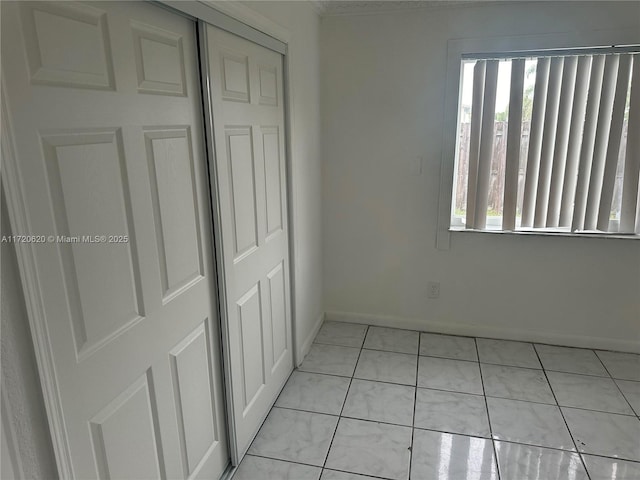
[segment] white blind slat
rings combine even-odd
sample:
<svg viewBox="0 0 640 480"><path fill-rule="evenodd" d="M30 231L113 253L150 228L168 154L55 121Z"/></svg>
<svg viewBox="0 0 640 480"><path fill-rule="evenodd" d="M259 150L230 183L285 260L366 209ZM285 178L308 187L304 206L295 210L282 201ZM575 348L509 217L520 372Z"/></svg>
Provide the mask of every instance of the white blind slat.
<svg viewBox="0 0 640 480"><path fill-rule="evenodd" d="M640 55L634 55L633 62L630 99L629 104L630 108L629 113L626 150L625 157L623 186L621 211L620 218L620 232L626 233L630 233L640 227L640 222L636 221L636 217L640 212L638 208L638 187L640 167Z"/></svg>
<svg viewBox="0 0 640 480"><path fill-rule="evenodd" d="M569 137L571 126L573 102L576 84L576 78L578 63L578 57L565 57L564 62L560 102L558 114L557 130L553 158L553 166L551 176L549 191L546 224L547 227L558 227L560 215L562 196L569 142Z"/></svg>
<svg viewBox="0 0 640 480"><path fill-rule="evenodd" d="M615 93L617 76L619 61L619 55L608 55L606 58L596 133L595 143L590 177L589 182L585 215L584 226L584 230L595 230L596 228L598 211L600 200L605 164L607 148L611 127L611 123Z"/></svg>
<svg viewBox="0 0 640 480"><path fill-rule="evenodd" d="M631 61L631 55L620 55L617 77L610 130L608 140L599 206L597 220L597 229L603 231L609 231L609 227L612 202L621 143L627 96L629 85Z"/></svg>
<svg viewBox="0 0 640 480"><path fill-rule="evenodd" d="M495 111L498 73L499 62L496 60L488 60L486 66L486 71L482 117L481 132L480 151L478 163L478 174L476 196L474 225L476 229L484 229L486 225L487 208L494 142Z"/></svg>
<svg viewBox="0 0 640 480"><path fill-rule="evenodd" d="M585 118L592 60L592 56L583 56L578 59L578 64L573 102L573 109L571 117L571 123L562 191L562 197L560 210L559 227L568 227L571 225L578 172L578 168L582 142L583 129Z"/></svg>
<svg viewBox="0 0 640 480"><path fill-rule="evenodd" d="M564 61L564 57L553 57L551 61L544 121L543 140L540 159L536 197L536 202L534 222L534 227L546 227L547 211L553 162L554 148L556 141L556 134L558 122L558 117Z"/></svg>
<svg viewBox="0 0 640 480"><path fill-rule="evenodd" d="M502 226L503 230L514 230L515 226L517 202L519 168L520 158L523 99L525 64L525 59L513 59L511 66L511 78L508 123L505 174L504 199L503 206L503 222Z"/></svg>
<svg viewBox="0 0 640 480"><path fill-rule="evenodd" d="M486 67L486 61L482 60L476 62L474 69L472 99L472 106L470 132L470 140L468 166L468 181L467 198L466 221L466 228L474 228L475 222L475 210L478 164L480 145L481 125Z"/></svg>
<svg viewBox="0 0 640 480"><path fill-rule="evenodd" d="M521 224L524 228L533 226L536 193L542 144L547 93L550 64L550 59L547 57L541 57L537 62L531 124L530 129L523 204L522 219Z"/></svg>
<svg viewBox="0 0 640 480"><path fill-rule="evenodd" d="M593 57L590 79L582 142L580 154L573 215L571 226L571 231L582 230L584 225L588 188L595 143L596 131L598 124L598 116L602 86L605 59L606 55L598 55Z"/></svg>

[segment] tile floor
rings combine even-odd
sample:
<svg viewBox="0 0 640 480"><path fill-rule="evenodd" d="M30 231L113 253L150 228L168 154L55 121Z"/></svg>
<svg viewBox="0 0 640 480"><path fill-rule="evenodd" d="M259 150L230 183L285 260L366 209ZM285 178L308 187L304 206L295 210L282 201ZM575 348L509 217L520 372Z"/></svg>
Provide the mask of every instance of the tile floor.
<svg viewBox="0 0 640 480"><path fill-rule="evenodd" d="M294 371L234 476L233 480L372 480L640 480L640 355L496 340L442 335L337 322L325 322L301 367Z"/></svg>

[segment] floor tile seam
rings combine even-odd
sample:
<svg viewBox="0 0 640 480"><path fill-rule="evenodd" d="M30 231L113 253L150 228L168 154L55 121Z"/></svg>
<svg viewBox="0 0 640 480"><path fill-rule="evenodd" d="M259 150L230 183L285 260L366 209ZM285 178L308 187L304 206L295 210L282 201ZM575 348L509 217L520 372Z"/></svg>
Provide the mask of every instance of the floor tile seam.
<svg viewBox="0 0 640 480"><path fill-rule="evenodd" d="M339 420L343 418L349 420L360 420L358 421L387 425L395 427L415 428L419 430L426 430L434 432L446 433L453 435L461 435L467 437L471 437L491 439L493 435L486 436L460 432L456 432L449 430L435 428L423 427L415 424L415 418L412 424L396 423L368 418L358 417L350 415L337 415L332 413L318 412L311 410L306 410L301 408L289 407L284 407L280 405L274 405L274 408L278 408L282 410L290 410L295 412L308 413L337 418ZM553 448L556 450L561 450L563 449ZM520 442L510 442L513 443L522 443ZM550 449L554 447L546 447Z"/></svg>
<svg viewBox="0 0 640 480"><path fill-rule="evenodd" d="M540 363L541 363L544 370L549 371L553 371L561 373L571 373L583 375L593 376L606 378L611 376L610 375L606 368L604 370L606 375L587 374L585 373L571 372L553 369L554 368L547 368L545 367L537 347L538 345L543 346L552 346L562 348L573 348L573 349L589 351L594 354L597 360L604 367L601 360L596 354L595 350L591 349L576 347L565 346L553 345L534 343L534 349L539 358Z"/></svg>
<svg viewBox="0 0 640 480"><path fill-rule="evenodd" d="M592 351L597 355L598 352L618 353L634 355L639 355L634 352L624 352L624 351L599 348L580 347L576 346L554 344L550 343L508 339L492 337L476 336L463 335L450 333L444 333L431 331L400 328L357 323L351 322L331 321L338 324L364 325L363 326L379 328L384 328L414 332L421 334L434 335L471 339L478 340L490 340L497 341L521 343L525 344L547 346L565 348L580 350ZM359 347L351 347L355 349Z"/></svg>
<svg viewBox="0 0 640 480"><path fill-rule="evenodd" d="M420 333L418 336L418 357L416 363L415 381L416 385L414 392L414 399L413 408L412 423L411 440L409 460L408 476L409 480L411 477L411 473L413 460L415 439L415 422L417 406L418 383L419 369L419 354L421 347L421 340L422 336Z"/></svg>
<svg viewBox="0 0 640 480"><path fill-rule="evenodd" d="M627 381L631 381L640 382L640 380L626 379L622 378L618 378L613 375L611 371L606 365L603 360L598 354L598 352L604 352L617 353L633 355L640 355L635 353L617 351L609 350L593 349L593 351L603 367L611 379L615 380Z"/></svg>
<svg viewBox="0 0 640 480"><path fill-rule="evenodd" d="M581 452L574 450L570 450L561 448L546 446L535 444L510 440L494 438L493 441L499 443L506 443L515 445L519 445L529 447L538 448L556 451L565 453L569 453L579 455L581 455ZM608 458L614 458L612 457L605 457Z"/></svg>
<svg viewBox="0 0 640 480"><path fill-rule="evenodd" d="M312 464L298 461L280 458L273 456L263 455L252 453L245 454L245 458L248 456L260 458L285 462L303 466L317 468L322 470L324 468L321 466Z"/></svg>
<svg viewBox="0 0 640 480"><path fill-rule="evenodd" d="M346 378L352 378L346 376L328 373L323 373L304 370L300 370L299 368L295 368L292 372L292 374L296 372L305 373L316 375L332 377L345 379Z"/></svg>
<svg viewBox="0 0 640 480"><path fill-rule="evenodd" d="M490 394L489 395L485 394L486 398L493 398L507 400L511 400L515 401L528 403L540 405L557 406L555 407L560 406L556 403L550 403L538 401L529 400L518 398L508 397ZM554 400L555 402L555 397Z"/></svg>
<svg viewBox="0 0 640 480"><path fill-rule="evenodd" d="M499 443L506 443L525 446L551 450L558 451L566 453L578 454L582 453L575 449L571 449L555 447L550 446L524 442L520 441L510 440L497 438L493 438L493 441Z"/></svg>
<svg viewBox="0 0 640 480"><path fill-rule="evenodd" d="M491 440L493 439L491 435L487 436L464 433L447 430L443 429L431 428L422 427L413 425L415 426L411 427L415 430L429 431L432 432L445 434L452 435L462 436L471 438L475 438L487 440Z"/></svg>
<svg viewBox="0 0 640 480"><path fill-rule="evenodd" d="M598 350L594 350L594 352L596 356L602 365L605 370L611 378L614 378L611 372L602 359L598 354Z"/></svg>
<svg viewBox="0 0 640 480"><path fill-rule="evenodd" d="M430 358L444 360L460 361L461 362L475 363L477 364L482 363L478 360L474 360L455 358L440 356L424 354L419 353L418 356L421 357L426 358Z"/></svg>
<svg viewBox="0 0 640 480"><path fill-rule="evenodd" d="M338 420L334 429L323 463L322 468L324 469L326 465L333 443L335 439L342 415L344 408L346 404L353 381L356 369L360 359L362 353L363 347L360 347L360 351L359 351L349 383L345 397L342 403L342 406L340 410L340 414L338 416ZM370 326L367 324L364 336L363 344L369 331Z"/></svg>
<svg viewBox="0 0 640 480"><path fill-rule="evenodd" d="M611 380L615 381L616 379L612 377L607 373L607 375L603 375L589 374L580 372L561 370L550 368L543 368L547 372L556 373L581 376L599 379L604 379Z"/></svg>
<svg viewBox="0 0 640 480"><path fill-rule="evenodd" d="M274 405L271 409L276 408L285 410L289 410L298 412L329 416L340 419L340 414L327 413L325 412L320 412L312 410L309 410L301 408L291 407L279 405Z"/></svg>
<svg viewBox="0 0 640 480"><path fill-rule="evenodd" d="M481 365L501 366L504 367L517 368L527 370L538 371L542 371L545 369L541 367L537 367L525 366L521 365L517 365L501 363L482 361L477 362Z"/></svg>
<svg viewBox="0 0 640 480"><path fill-rule="evenodd" d="M316 374L320 375L329 376L340 378L344 378L348 379L353 378L353 374L349 376L345 375L341 375L334 373L329 373L321 372L310 370L304 370L299 367L294 370L295 371L299 371L299 372Z"/></svg>
<svg viewBox="0 0 640 480"><path fill-rule="evenodd" d="M353 380L357 380L362 382L379 383L384 384L390 386L404 387L411 388L416 388L416 385L408 384L404 384L391 382L380 380L376 380L358 377L353 376Z"/></svg>
<svg viewBox="0 0 640 480"><path fill-rule="evenodd" d="M363 474L346 470L330 467L323 467L322 470L335 471L343 473L359 475L372 478L379 480L393 480L387 477L382 477L375 475L367 474Z"/></svg>
<svg viewBox="0 0 640 480"><path fill-rule="evenodd" d="M518 365L491 362L479 361L480 365L486 365L507 367L527 370L540 371L576 375L595 378L616 380L623 381L628 381L640 383L640 381L626 379L616 378L607 372L607 375L600 375L571 371L562 370L551 368L545 368L543 365L541 368ZM450 358L444 357L436 357L425 355L421 355L419 356L434 358ZM460 361L472 362L469 360L464 360L460 359Z"/></svg>
<svg viewBox="0 0 640 480"><path fill-rule="evenodd" d="M420 354L420 342L419 340L418 357L422 356L435 358L439 358L480 363L484 363L490 365L510 366L516 368L521 368L533 370L541 370L545 372L545 376L550 385L546 372L548 371L562 373L595 377L596 378L610 378L614 380L630 381L634 382L636 380L617 379L612 376L600 358L594 350L598 359L603 365L609 376L609 377L598 375L593 375L584 373L570 372L565 372L558 370L541 368L526 367L511 365L504 365L500 364L483 362L471 360L425 355ZM415 395L417 395L417 389L420 388L446 392L456 393L479 396L481 395L462 392L458 392L447 390L442 390L418 386L417 381L418 369L416 369L416 385L399 384L391 382L386 382L377 380L365 379L360 379L366 381L371 381L393 385L413 386L415 389ZM578 451L573 435L569 428L563 413L562 414L562 409L560 409L567 428L576 448L576 452L571 452L581 455L588 455L603 458L608 458L614 460L622 460L633 463L640 463L640 461L626 459L622 459L614 457L609 457L605 455L601 455L589 453L582 453ZM352 381L355 377L355 368L351 377L320 372L310 372L303 370L297 370L299 371L308 373L312 373L320 375L333 376L339 378L350 378L351 380L342 406L341 413L343 411L346 404L346 399L352 383ZM411 353L401 352L396 352L385 350L380 350L369 348L365 348L364 341L359 348L360 351L356 363L356 367L363 349L378 351L385 351L391 353L401 353L409 355L416 355ZM572 408L580 410L592 411L604 413L608 413L626 416L633 416L631 415L622 414L615 412L606 412L598 410L584 409L584 408L568 406L562 406L566 408ZM417 400L414 396L414 407L413 430L419 429L420 430L430 430L415 426L415 413L417 405ZM319 344L326 345L341 346L347 348L358 348L358 347L339 345L327 344L329 343L313 342ZM542 447L538 445L531 445L531 446L561 451L567 451L565 450L549 447ZM522 443L503 440L492 439L496 441L526 445ZM476 343L477 338L484 338L482 337L464 337L467 338L473 338L476 346L476 351L478 350L477 341ZM333 414L328 413L307 411L310 413L318 413L330 416L336 416ZM628 400L616 382L616 386L627 402L628 404ZM488 406L486 402L487 395L483 395L485 398L485 406L487 409L487 415L489 416ZM515 400L517 401L521 401L529 403L536 403L545 404L541 402L535 402L524 400ZM326 466L319 467L316 465L308 465L318 468L328 469ZM551 386L552 393L557 403L557 399L552 387ZM489 425L490 431L492 431L491 421L489 417ZM439 333L427 332L423 332L419 331L419 333L430 333L436 335ZM389 423L390 425L403 426L408 427L405 425L401 425ZM337 418L353 418L351 417L343 417L342 414ZM471 436L473 435L458 434L453 432L449 432L459 435ZM368 325L365 335L365 339L369 329ZM505 398L503 397L497 397L489 396L489 398ZM484 390L484 380L481 378L483 386L483 392ZM248 454L249 455L260 457L260 455ZM360 419L363 421L369 421L371 420ZM535 351L535 343L532 343ZM413 433L412 435L412 447L413 445ZM290 462L292 463L296 463L300 464L300 462ZM386 422L375 422L378 423L388 423ZM333 470L342 471L337 469L331 469ZM293 408L289 408L292 410L297 410ZM635 415L636 417L640 417L640 415ZM349 473L357 473L355 472L346 472ZM422 338L420 334L418 338ZM574 347L566 347L570 349ZM334 438L336 432L334 430ZM496 464L497 462L497 454L496 456ZM268 459L272 457L264 457ZM326 457L324 464L326 465ZM275 459L279 461L283 459ZM288 408L286 407L278 407L281 408ZM384 478L382 477L374 477L377 478ZM476 438L482 438L481 436ZM282 461L288 461L287 459ZM307 465L306 463L301 465ZM539 355L538 358L540 362ZM329 451L331 446L330 444ZM327 456L328 458L328 451Z"/></svg>
<svg viewBox="0 0 640 480"><path fill-rule="evenodd" d="M623 414L615 412L611 412L595 410L577 407L561 405L557 406L562 410L563 409L568 409L584 411L588 412L601 413L608 415L614 415L616 416L629 418L629 417L633 418L637 418L638 416L639 415L631 414Z"/></svg>
<svg viewBox="0 0 640 480"><path fill-rule="evenodd" d="M370 418L366 418L358 417L350 415L346 415L342 414L339 418L343 419L342 418L350 420L355 420L373 423L386 425L398 427L410 428L414 428L413 424L409 425L407 424L403 424L395 423L387 421L374 419Z"/></svg>
<svg viewBox="0 0 640 480"><path fill-rule="evenodd" d="M489 411L488 404L482 371L480 367L480 363L478 360L478 366L480 373L480 378L482 387L483 395L487 417L487 421L489 426L489 430L491 438L491 444L493 451L494 455L494 459L498 480L502 479L501 478L500 465L498 459L497 450L495 442L493 439L493 432L491 420L491 416ZM479 348L478 345L477 338L474 338L474 342L478 359L480 360Z"/></svg>
<svg viewBox="0 0 640 480"><path fill-rule="evenodd" d="M363 344L362 350L363 349L364 350L380 352L389 353L394 353L398 354L415 356L419 356L419 353L404 352L392 350L387 350L379 348L372 348L367 346Z"/></svg>
<svg viewBox="0 0 640 480"><path fill-rule="evenodd" d="M625 381L626 380L616 379L612 377L613 381L616 386L616 387L624 399L627 403L631 410L636 416L640 417L640 407L637 412L636 410L631 403L619 385L617 380L621 381ZM634 380L630 380L628 381L632 381Z"/></svg>
<svg viewBox="0 0 640 480"><path fill-rule="evenodd" d="M639 417L631 407L632 413L624 413L597 409L563 404L557 404L558 407L569 408L580 410L602 413L618 415L629 417ZM529 402L532 403L538 403L536 402Z"/></svg>
<svg viewBox="0 0 640 480"><path fill-rule="evenodd" d="M403 383L393 382L380 380L369 378L365 378L361 376L355 376L355 372L354 371L354 375L352 378L356 380L362 380L376 382L384 383L392 385L407 386L412 387L416 387L418 386L413 384Z"/></svg>
<svg viewBox="0 0 640 480"><path fill-rule="evenodd" d="M589 456L608 459L615 460L617 460L631 463L636 464L640 466L640 460L635 460L619 458L620 457L614 457L598 454L582 452L577 452L582 456Z"/></svg>
<svg viewBox="0 0 640 480"><path fill-rule="evenodd" d="M633 383L638 384L640 385L640 380L633 380L625 379L613 378L613 379L616 383L619 381L625 382L629 382Z"/></svg>
<svg viewBox="0 0 640 480"><path fill-rule="evenodd" d="M363 349L391 353L398 353L408 355L417 355L421 357L437 358L449 360L453 360L484 364L485 365L491 365L525 369L532 370L542 370L559 373L563 373L593 377L600 378L609 378L614 380L629 381L640 383L640 380L624 378L616 378L605 368L608 375L602 375L571 371L562 370L544 367L541 362L542 367L535 367L500 363L483 361L478 358L474 360L437 355L431 355L427 353L423 353L418 349L417 353L379 348L374 348L365 345L364 340L361 346L346 345L342 344L314 340L313 344L356 349ZM529 343L535 347L537 345L544 345L555 346L561 348L573 348L577 350L587 350L596 352L596 350L577 347L554 345L517 341L521 343ZM481 339L504 341L513 341L494 338L479 337L464 337L462 338ZM427 332L417 331L420 333L439 335L448 335L432 332ZM597 358L604 367L604 365L602 361L598 355ZM609 351L613 353L625 353L627 352ZM412 331L414 330L399 329L406 331ZM452 336L461 337L458 334Z"/></svg>
<svg viewBox="0 0 640 480"><path fill-rule="evenodd" d="M338 347L345 348L356 349L360 349L363 347L358 347L349 345L345 345L333 343L323 342L321 341L319 342L315 340L312 343L312 345L321 345Z"/></svg>
<svg viewBox="0 0 640 480"><path fill-rule="evenodd" d="M485 397L484 393L480 394L475 393L463 392L451 390L441 389L432 387L428 387L417 385L416 387L417 389L426 390L437 391L435 392L451 393L463 395L467 395L477 397Z"/></svg>
<svg viewBox="0 0 640 480"><path fill-rule="evenodd" d="M270 408L253 436L245 453L245 456L248 455L251 448L271 413L276 406L275 405L282 394L295 369L289 374L289 375L283 385ZM238 466L239 467L242 462L242 460Z"/></svg>
<svg viewBox="0 0 640 480"><path fill-rule="evenodd" d="M297 412L314 414L328 416L333 417L338 419L338 421L343 418L353 420L358 420L368 422L388 425L401 427L412 428L415 426L412 424L402 424L368 418L364 418L350 415L339 414L331 414L323 412L319 412L311 410L307 410L300 408L291 407L279 406L274 405L273 409L274 408L293 411Z"/></svg>
<svg viewBox="0 0 640 480"><path fill-rule="evenodd" d="M596 352L593 350L599 360L607 372L609 377L604 376L573 372L568 372L552 369L539 368L527 367L512 365L504 365L495 363L481 362L479 360L475 363L481 363L489 365L509 366L516 368L523 368L525 369L543 371L552 391L552 394L556 400L557 404L557 398L550 383L546 372L548 371L552 372L563 373L601 378L610 378L614 380L619 380L626 381L626 379L617 379L612 376ZM416 385L401 384L369 379L363 379L357 378L366 381L371 381L396 385L413 386L417 396L417 388L429 389L431 390L463 394L479 396L480 395L463 392L458 392L447 390L442 390L425 387L417 385L417 379L416 381ZM587 409L579 407L575 407L566 405L562 405L562 407L595 412L616 414L623 416L635 416L640 418L640 415L623 414L615 412L608 412L599 410ZM440 358L463 361L474 362L473 360L459 359L444 357L439 357L420 354L420 344L419 342L418 353L418 357L422 356L436 358ZM386 351L390 353L403 353L409 355L414 355L414 354L403 352L396 352L385 350L379 350L365 347L363 342L360 348L360 354L364 349L378 351ZM573 441L577 453L580 453L577 448L573 435L569 428L563 413L561 408L560 409L568 431ZM415 412L417 405L417 398L414 402L414 412L413 429L429 430L415 426ZM335 376L341 378L350 378L343 376L317 372L308 372L311 373L315 373L323 375ZM542 402L535 402L526 400L512 399L516 401L522 401L528 403L537 403L546 405L550 405ZM627 402L629 403L627 398L621 390L616 381L616 386ZM591 454L586 454L606 458L616 459L616 457L608 457L603 455ZM535 347L536 343L530 343L533 345L539 360L542 365L539 355ZM633 460L625 459L619 459L636 463L640 463ZM485 406L487 410L488 417L488 405L486 405L486 395L482 395L485 397ZM482 337L464 337L467 338L474 338L474 342L478 338L484 338ZM492 431L491 421L489 417L489 423L490 431ZM550 448L555 450L566 451L549 447L540 447L543 448ZM354 374L350 377L352 381L355 377L355 368ZM490 398L503 398L505 397L500 397L488 396ZM510 443L520 443L518 442L510 442L503 440L498 440ZM343 410L346 403L346 396L342 409ZM419 332L422 333L428 333L437 334L439 333L425 332ZM405 426L407 425L390 424L390 425ZM484 380L482 380L483 386L483 392L484 390ZM476 343L476 351L478 350L477 341ZM416 377L418 374L418 370L416 370ZM356 347L345 347L348 348L358 348ZM371 420L366 420L362 419L362 421L369 421ZM310 412L314 414L319 412ZM343 417L347 419L352 417ZM379 422L383 424L388 422ZM413 444L413 435L412 437L412 446ZM566 347L570 349L574 347ZM360 356L359 354L358 361L359 361ZM627 380L633 382L634 380ZM350 381L349 390L351 385ZM366 332L365 334L365 340L366 338ZM331 415L330 413L325 415ZM494 441L498 441L495 438ZM340 415L341 419L342 415ZM367 332L368 334L368 327Z"/></svg>
<svg viewBox="0 0 640 480"><path fill-rule="evenodd" d="M479 363L479 359L474 359L462 358L450 356L438 355L426 353L418 353L419 357L436 358L440 359L453 360L465 361L468 362Z"/></svg>
<svg viewBox="0 0 640 480"><path fill-rule="evenodd" d="M577 443L574 437L574 435L569 426L563 411L562 408L560 408L558 400L556 395L552 388L551 390L557 405L557 407L564 422L567 431L573 443L576 453L581 453L577 446ZM592 480L583 458L580 456L580 460L587 475L588 480ZM547 383L551 386L551 384L548 377L547 373L543 368L543 372L545 376ZM541 365L543 365L538 352L534 347L534 351Z"/></svg>
<svg viewBox="0 0 640 480"><path fill-rule="evenodd" d="M416 430L419 430L446 434L486 440L502 443L506 443L546 449L577 454L583 453L576 450L572 450L561 448L542 445L498 438L492 437L487 437L449 431L419 427L412 427ZM610 458L619 459L619 458L587 453L587 455L591 455L600 456L606 458ZM628 460L624 459L624 460L636 463L640 463L640 459L639 461Z"/></svg>
<svg viewBox="0 0 640 480"><path fill-rule="evenodd" d="M579 410L601 413L617 415L627 417L640 417L640 416L634 413L628 414L617 412L607 411L569 405L559 404L554 404L514 398L504 397L493 395L484 395L488 398L493 398L533 404L539 405L554 406L561 408L569 408ZM465 393L463 392L450 392L453 393ZM423 389L425 387L417 387ZM467 394L468 395L476 395L474 394ZM443 390L437 390L440 391L445 391Z"/></svg>

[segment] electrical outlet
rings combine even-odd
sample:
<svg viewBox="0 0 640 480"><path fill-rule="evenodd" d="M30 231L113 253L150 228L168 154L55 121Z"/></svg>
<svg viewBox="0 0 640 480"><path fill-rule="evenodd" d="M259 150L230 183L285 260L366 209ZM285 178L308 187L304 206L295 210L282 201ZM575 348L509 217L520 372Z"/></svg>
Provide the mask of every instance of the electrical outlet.
<svg viewBox="0 0 640 480"><path fill-rule="evenodd" d="M427 298L434 299L435 299L439 298L440 292L440 282L430 281L429 281L427 285Z"/></svg>

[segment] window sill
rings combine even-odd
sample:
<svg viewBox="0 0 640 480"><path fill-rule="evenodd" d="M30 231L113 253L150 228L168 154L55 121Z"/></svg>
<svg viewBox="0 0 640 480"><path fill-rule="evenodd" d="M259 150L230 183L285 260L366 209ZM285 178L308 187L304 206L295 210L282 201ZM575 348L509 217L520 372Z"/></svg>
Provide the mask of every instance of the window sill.
<svg viewBox="0 0 640 480"><path fill-rule="evenodd" d="M482 230L468 229L464 227L450 227L448 232L460 232L476 234L492 234L507 235L526 236L557 237L585 238L638 240L640 239L640 235L634 234L605 233L599 232L588 231L576 233L557 231L538 231L532 230L528 231L522 230L513 231L493 230Z"/></svg>

